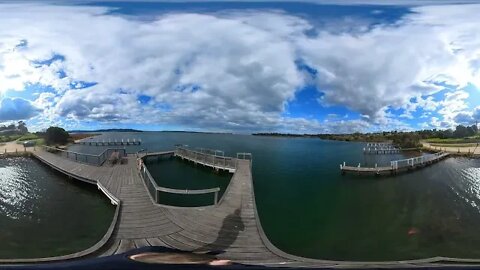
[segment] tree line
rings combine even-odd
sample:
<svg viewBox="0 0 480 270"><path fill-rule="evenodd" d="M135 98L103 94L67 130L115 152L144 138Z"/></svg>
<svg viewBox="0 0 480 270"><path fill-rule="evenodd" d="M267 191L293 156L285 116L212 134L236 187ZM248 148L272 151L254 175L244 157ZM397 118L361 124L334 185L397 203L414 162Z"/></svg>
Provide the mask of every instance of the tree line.
<svg viewBox="0 0 480 270"><path fill-rule="evenodd" d="M458 125L454 130L450 129L442 130L433 129L429 130L409 131L410 132L398 131L391 131L367 133L335 134L300 134L278 133L255 133L251 135L260 136L271 136L294 137L305 137L318 138L330 140L351 141L374 142L390 141L395 144L403 148L415 148L421 146L420 140L436 138L441 139L456 139L469 138L474 140L479 138L474 138L478 133L478 129L476 125L468 126Z"/></svg>

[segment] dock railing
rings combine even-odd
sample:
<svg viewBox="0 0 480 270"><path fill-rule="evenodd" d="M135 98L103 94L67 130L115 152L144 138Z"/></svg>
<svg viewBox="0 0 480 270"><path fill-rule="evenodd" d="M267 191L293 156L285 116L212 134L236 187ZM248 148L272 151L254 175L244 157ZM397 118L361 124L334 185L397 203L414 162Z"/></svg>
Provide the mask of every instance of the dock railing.
<svg viewBox="0 0 480 270"><path fill-rule="evenodd" d="M127 156L126 150L122 148L109 148L105 150L101 153L97 155L93 154L81 153L58 148L49 146L41 146L48 152L57 153L66 158L80 163L84 163L90 165L101 166L108 160L112 153L119 152L119 157L122 158Z"/></svg>
<svg viewBox="0 0 480 270"><path fill-rule="evenodd" d="M163 187L158 186L154 179L151 175L148 169L144 164L143 159L139 158L140 175L146 186L150 194L152 199L158 204L162 204L160 201L160 196L161 192L174 194L189 195L194 195L209 194L213 193L214 197L212 205L216 205L219 201L219 197L220 187L204 189L189 190L187 189L175 189Z"/></svg>
<svg viewBox="0 0 480 270"><path fill-rule="evenodd" d="M194 162L208 166L218 169L223 169L232 172L236 170L236 159L231 157L224 156L224 152L219 150L215 150L200 148L195 150L189 149L183 146L176 146L174 153L174 155L183 158L194 161Z"/></svg>
<svg viewBox="0 0 480 270"><path fill-rule="evenodd" d="M94 146L118 146L141 145L143 140L134 138L132 139L129 138L125 139L110 139L106 140L104 139L100 141L101 140L93 140L94 138L93 137L80 140L75 142L77 144L89 145Z"/></svg>
<svg viewBox="0 0 480 270"><path fill-rule="evenodd" d="M432 164L441 160L444 158L449 156L449 153L445 152L440 152L432 154L426 155L405 159L398 160L394 160L390 162L390 166L384 166L380 167L375 164L375 167L361 167L360 163L356 166L347 166L344 161L343 164L340 164L340 169L343 175L345 172L360 173L381 174L390 173L394 174L400 171L409 170L418 168L422 168L428 165Z"/></svg>
<svg viewBox="0 0 480 270"><path fill-rule="evenodd" d="M429 162L434 161L448 155L447 153L441 152L437 152L437 153L411 158L399 160L391 161L391 165L392 169L397 170L403 168L414 167L418 165L422 165Z"/></svg>

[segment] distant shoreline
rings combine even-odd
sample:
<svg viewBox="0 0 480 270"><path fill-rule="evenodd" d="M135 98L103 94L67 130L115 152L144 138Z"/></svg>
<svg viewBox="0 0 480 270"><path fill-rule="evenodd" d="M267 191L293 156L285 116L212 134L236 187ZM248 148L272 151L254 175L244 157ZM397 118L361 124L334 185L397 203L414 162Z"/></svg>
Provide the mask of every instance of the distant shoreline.
<svg viewBox="0 0 480 270"><path fill-rule="evenodd" d="M364 136L358 137L351 134L299 134L277 133L253 133L250 135L255 136L274 137L297 138L315 138L319 139L336 141L359 142L383 142L392 141L387 138L380 138L376 137L370 138L365 138Z"/></svg>
<svg viewBox="0 0 480 270"><path fill-rule="evenodd" d="M191 131L172 130L158 131L148 131L132 129L100 129L96 130L72 130L67 132L72 134L79 133L105 133L114 132L121 133L132 132L137 133L156 132L161 132L182 133L188 133L209 134L233 134L235 133L227 132L211 132Z"/></svg>

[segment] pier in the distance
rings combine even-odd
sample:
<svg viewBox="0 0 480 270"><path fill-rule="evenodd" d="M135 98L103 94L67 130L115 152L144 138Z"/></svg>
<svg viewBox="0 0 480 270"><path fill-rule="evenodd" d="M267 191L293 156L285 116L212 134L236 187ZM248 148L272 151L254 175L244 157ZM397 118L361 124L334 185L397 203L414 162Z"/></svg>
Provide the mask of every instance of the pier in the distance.
<svg viewBox="0 0 480 270"><path fill-rule="evenodd" d="M349 166L344 163L340 165L340 169L342 174L348 173L352 173L360 175L392 175L396 174L400 172L408 171L422 168L437 162L449 156L451 154L444 152L440 152L432 154L426 155L405 159L398 160L394 160L390 162L390 166L377 166L377 164L373 167L361 167L360 163L356 166Z"/></svg>
<svg viewBox="0 0 480 270"><path fill-rule="evenodd" d="M98 140L86 139L74 142L77 144L93 146L126 146L137 145L141 145L142 143L141 139L132 138L134 139L127 138L129 139L113 140Z"/></svg>
<svg viewBox="0 0 480 270"><path fill-rule="evenodd" d="M367 143L365 147L363 149L364 154L395 154L400 152L400 149L395 146L392 142L370 142L372 143Z"/></svg>

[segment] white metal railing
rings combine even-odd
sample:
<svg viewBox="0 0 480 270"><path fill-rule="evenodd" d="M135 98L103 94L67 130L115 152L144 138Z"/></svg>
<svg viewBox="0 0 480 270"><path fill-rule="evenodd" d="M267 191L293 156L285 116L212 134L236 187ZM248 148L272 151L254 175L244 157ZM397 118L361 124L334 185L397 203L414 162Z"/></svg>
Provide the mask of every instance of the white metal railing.
<svg viewBox="0 0 480 270"><path fill-rule="evenodd" d="M401 168L414 167L417 165L422 165L428 162L436 160L448 155L448 153L440 152L432 154L412 158L399 160L391 161L391 165L392 169L397 169Z"/></svg>
<svg viewBox="0 0 480 270"><path fill-rule="evenodd" d="M93 154L80 153L78 152L61 149L54 147L46 146L42 146L46 151L54 153L60 152L62 156L63 156L69 159L77 162L89 164L89 165L102 166L105 161L107 161L110 156L113 152L120 152L120 159L127 156L126 150L122 148L110 148L105 150L101 153L97 155Z"/></svg>
<svg viewBox="0 0 480 270"><path fill-rule="evenodd" d="M369 147L394 147L394 145L390 142L381 142L383 143L375 142L377 143L373 142L375 143L367 143L366 146Z"/></svg>
<svg viewBox="0 0 480 270"><path fill-rule="evenodd" d="M201 148L197 150L188 149L182 146L177 146L174 152L175 155L184 158L194 161L198 163L202 164L216 168L225 169L233 172L236 168L236 159L231 157L224 156L224 152L219 150L215 150L205 149ZM222 155L216 155L220 153Z"/></svg>
<svg viewBox="0 0 480 270"><path fill-rule="evenodd" d="M442 158L449 155L449 153L445 152L438 152L433 154L416 157L406 159L398 160L391 161L390 164L391 169L396 170L403 168L414 167L417 165L422 165L428 162L434 161ZM340 169L342 170L346 167L350 167L352 166L347 166L345 162L342 163L344 164L340 164ZM358 163L357 168L362 168L360 163ZM377 164L375 164L375 169L379 168ZM365 169L369 169L368 167ZM386 167L381 167L384 168Z"/></svg>
<svg viewBox="0 0 480 270"><path fill-rule="evenodd" d="M214 198L213 205L217 204L219 200L218 196L220 191L220 187L213 188L192 190L186 189L175 189L163 187L158 186L154 179L145 165L142 158L138 158L139 165L140 175L144 182L151 196L156 203L161 204L159 200L160 192L162 192L174 194L189 195L214 194Z"/></svg>
<svg viewBox="0 0 480 270"><path fill-rule="evenodd" d="M90 145L108 146L111 145L115 146L116 145L139 145L143 142L142 141L141 139L135 139L137 138L129 139L131 138L123 139L123 138L118 140L116 139L111 140L113 139L106 140L104 139L100 141L101 140L90 140L93 138L88 138L76 142L77 144Z"/></svg>

